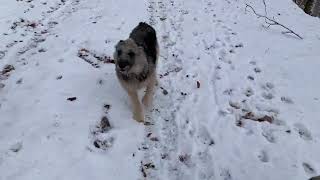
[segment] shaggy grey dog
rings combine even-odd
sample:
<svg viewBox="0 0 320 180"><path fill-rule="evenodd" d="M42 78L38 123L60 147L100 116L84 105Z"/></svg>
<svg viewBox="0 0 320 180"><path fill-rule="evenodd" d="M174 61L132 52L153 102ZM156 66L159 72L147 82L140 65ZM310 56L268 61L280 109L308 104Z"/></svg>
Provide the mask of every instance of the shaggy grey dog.
<svg viewBox="0 0 320 180"><path fill-rule="evenodd" d="M120 40L115 47L114 57L116 66L116 74L122 86L127 92L131 100L133 108L133 118L139 122L144 122L144 115L142 106L139 100L138 94L138 90L142 88L146 87L146 92L142 100L142 102L146 107L150 107L152 103L155 85L157 84L156 69L157 62L159 53L158 43L155 30L151 26L144 22L140 22L138 26L133 29L128 39L124 40Z"/></svg>

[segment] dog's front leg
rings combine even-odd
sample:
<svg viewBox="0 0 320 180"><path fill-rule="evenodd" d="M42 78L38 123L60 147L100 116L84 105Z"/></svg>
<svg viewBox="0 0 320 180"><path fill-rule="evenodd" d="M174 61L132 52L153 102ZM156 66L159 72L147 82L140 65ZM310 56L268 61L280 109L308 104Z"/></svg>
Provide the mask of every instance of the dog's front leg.
<svg viewBox="0 0 320 180"><path fill-rule="evenodd" d="M142 109L141 104L139 101L139 100L138 96L137 91L128 91L128 93L130 97L132 103L133 109L133 117L136 121L141 122L145 121L144 120L144 117Z"/></svg>
<svg viewBox="0 0 320 180"><path fill-rule="evenodd" d="M145 95L144 96L142 100L142 102L148 109L151 106L153 99L154 92L155 86L157 82L156 76L154 74L152 78L150 81L147 86Z"/></svg>

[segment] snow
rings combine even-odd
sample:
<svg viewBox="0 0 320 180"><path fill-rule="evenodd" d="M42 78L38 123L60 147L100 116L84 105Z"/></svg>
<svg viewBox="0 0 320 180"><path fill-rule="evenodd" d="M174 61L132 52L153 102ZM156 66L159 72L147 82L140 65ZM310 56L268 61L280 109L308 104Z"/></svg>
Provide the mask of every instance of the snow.
<svg viewBox="0 0 320 180"><path fill-rule="evenodd" d="M268 180L289 179L296 180L307 179L320 174L320 134L318 130L320 126L320 88L317 78L320 74L319 69L320 24L318 18L308 16L290 0L267 0L267 14L303 36L303 41L289 34L282 34L283 29L275 26L265 28L263 19L258 19L248 8L245 12L245 2L251 5L260 13L265 12L262 1L245 0L197 1L130 1L126 0L114 1L89 0L13 1L5 0L0 7L0 72L9 63L15 69L0 75L0 180L75 179L209 179L234 180L257 179ZM146 124L138 123L132 119L129 99L117 81L113 64L109 62L116 43L121 39L127 38L130 32L141 21L147 21L156 29L160 47L160 55L158 71L159 83L154 99L153 109L146 112ZM111 129L103 130L99 125L102 117L108 117ZM74 97L73 101L67 100Z"/></svg>

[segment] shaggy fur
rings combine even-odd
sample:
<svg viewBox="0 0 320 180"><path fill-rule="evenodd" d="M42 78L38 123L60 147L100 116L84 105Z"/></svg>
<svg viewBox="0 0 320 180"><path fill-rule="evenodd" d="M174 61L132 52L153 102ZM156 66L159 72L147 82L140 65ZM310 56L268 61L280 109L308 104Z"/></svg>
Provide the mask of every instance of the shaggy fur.
<svg viewBox="0 0 320 180"><path fill-rule="evenodd" d="M138 90L142 88L146 87L146 92L142 100L142 102L146 107L150 107L152 103L154 91L155 86L157 82L156 73L156 68L158 56L159 52L157 39L155 30L149 25L145 23L140 22L138 26L134 28L130 34L129 38L125 40L120 40L115 47L114 57L116 66L116 74L122 86L127 92L131 100L133 108L133 118L139 122L144 122L144 115L141 103L140 103L138 95Z"/></svg>

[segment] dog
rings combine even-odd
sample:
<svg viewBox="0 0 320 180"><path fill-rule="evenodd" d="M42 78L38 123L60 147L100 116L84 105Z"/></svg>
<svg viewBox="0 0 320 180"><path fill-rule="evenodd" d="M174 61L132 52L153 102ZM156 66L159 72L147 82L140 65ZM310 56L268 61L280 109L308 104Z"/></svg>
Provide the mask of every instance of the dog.
<svg viewBox="0 0 320 180"><path fill-rule="evenodd" d="M153 96L156 84L158 84L156 70L159 53L159 49L158 42L155 29L151 26L144 22L140 22L131 32L128 39L124 40L120 40L116 45L114 54L115 66L116 75L121 85L127 92L132 104L133 110L133 119L139 122L144 122L144 116L143 109L138 96L138 91L142 88L147 88L144 96L142 99L142 104L148 109L151 105L153 100Z"/></svg>

